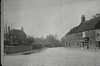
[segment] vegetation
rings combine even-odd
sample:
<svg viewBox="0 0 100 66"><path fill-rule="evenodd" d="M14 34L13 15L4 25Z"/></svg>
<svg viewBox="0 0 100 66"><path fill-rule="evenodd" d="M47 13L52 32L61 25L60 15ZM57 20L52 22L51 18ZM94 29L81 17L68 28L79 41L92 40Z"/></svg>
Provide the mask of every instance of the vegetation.
<svg viewBox="0 0 100 66"><path fill-rule="evenodd" d="M23 31L17 30L10 30L13 32L8 32L4 34L4 40L5 38L4 43L4 47L5 51L4 49L5 53L7 53L8 54L21 52L35 50L49 47L59 47L63 46L61 43L61 41L57 39L57 37L53 35L47 35L47 37L45 38L35 38L31 36L26 36L26 35Z"/></svg>

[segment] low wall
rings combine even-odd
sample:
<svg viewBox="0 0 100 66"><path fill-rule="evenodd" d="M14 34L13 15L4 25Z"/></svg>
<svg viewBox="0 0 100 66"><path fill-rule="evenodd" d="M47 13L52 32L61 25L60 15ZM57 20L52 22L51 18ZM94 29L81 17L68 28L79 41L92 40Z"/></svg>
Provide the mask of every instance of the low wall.
<svg viewBox="0 0 100 66"><path fill-rule="evenodd" d="M32 46L5 46L4 51L4 53L9 54L21 52L32 50Z"/></svg>

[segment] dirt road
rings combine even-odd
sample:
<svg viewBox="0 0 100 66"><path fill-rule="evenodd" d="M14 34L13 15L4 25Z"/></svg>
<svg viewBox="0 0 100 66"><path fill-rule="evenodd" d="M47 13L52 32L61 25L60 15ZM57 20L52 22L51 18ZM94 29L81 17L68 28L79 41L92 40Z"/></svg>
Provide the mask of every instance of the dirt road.
<svg viewBox="0 0 100 66"><path fill-rule="evenodd" d="M100 52L94 52L93 50L93 52L85 50L74 49L62 48L64 47L60 48L62 47L58 48L51 48L45 49L45 50L41 52L28 55L21 55L9 56L5 56L4 59L4 66L100 66Z"/></svg>

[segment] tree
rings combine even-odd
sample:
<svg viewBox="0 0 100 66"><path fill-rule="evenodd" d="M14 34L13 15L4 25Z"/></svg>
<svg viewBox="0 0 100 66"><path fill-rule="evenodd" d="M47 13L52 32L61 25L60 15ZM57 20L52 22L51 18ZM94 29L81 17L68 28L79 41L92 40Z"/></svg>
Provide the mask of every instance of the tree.
<svg viewBox="0 0 100 66"><path fill-rule="evenodd" d="M51 35L51 34L47 36L46 39L48 45L54 47L54 46L58 46L60 43L58 39L53 35Z"/></svg>
<svg viewBox="0 0 100 66"><path fill-rule="evenodd" d="M34 42L34 38L32 37L27 37L26 41L27 45L31 44L30 45Z"/></svg>

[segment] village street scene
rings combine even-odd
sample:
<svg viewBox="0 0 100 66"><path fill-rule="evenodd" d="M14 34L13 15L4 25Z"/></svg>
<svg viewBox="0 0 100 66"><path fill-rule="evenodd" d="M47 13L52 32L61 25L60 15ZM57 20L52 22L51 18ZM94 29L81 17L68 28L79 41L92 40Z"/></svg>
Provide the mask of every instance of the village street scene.
<svg viewBox="0 0 100 66"><path fill-rule="evenodd" d="M90 1L86 0L82 1L82 0L78 1L80 0L73 1L75 0L61 0L63 1L57 0L22 0L18 1L14 0L4 0L4 18L3 33L4 38L3 43L1 46L2 47L3 45L3 51L2 56L3 54L2 65L5 66L100 66L100 15L99 0L95 0Z"/></svg>

